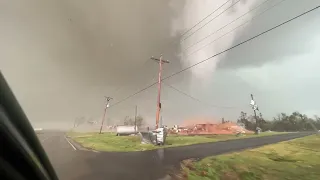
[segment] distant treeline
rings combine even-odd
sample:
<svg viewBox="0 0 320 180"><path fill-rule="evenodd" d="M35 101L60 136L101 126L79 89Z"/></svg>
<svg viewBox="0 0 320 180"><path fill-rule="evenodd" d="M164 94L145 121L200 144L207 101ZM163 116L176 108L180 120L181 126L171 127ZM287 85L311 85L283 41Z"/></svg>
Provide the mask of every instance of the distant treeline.
<svg viewBox="0 0 320 180"><path fill-rule="evenodd" d="M271 120L264 119L261 113L257 116L258 127L259 127L264 131L269 131L267 130L276 131L315 131L319 129L320 129L320 118L317 116L313 116L315 117L311 118L304 114L302 114L298 112L294 112L290 115L285 114L287 113L283 113L279 114ZM253 132L256 128L256 120L254 116L247 116L247 113L243 112L241 112L239 118L237 122L239 123L243 123L248 130L253 130Z"/></svg>

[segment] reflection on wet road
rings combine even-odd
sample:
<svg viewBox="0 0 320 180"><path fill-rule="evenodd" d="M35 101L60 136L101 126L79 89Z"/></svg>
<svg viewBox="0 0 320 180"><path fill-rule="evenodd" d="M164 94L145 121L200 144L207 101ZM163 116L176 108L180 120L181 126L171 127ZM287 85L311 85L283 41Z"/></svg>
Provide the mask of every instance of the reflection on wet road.
<svg viewBox="0 0 320 180"><path fill-rule="evenodd" d="M271 136L266 136L258 138L252 138L226 141L224 142L208 143L189 146L171 148L154 150L155 151L135 152L123 152L119 153L111 152L98 152L75 150L73 148L66 140L63 132L45 132L37 135L38 136L54 167L58 175L61 180L99 180L103 179L114 180L136 180L155 180L164 178L169 170L173 167L177 167L182 160L192 158L202 158L207 156L214 155L255 147L287 140L308 135L312 133L294 133Z"/></svg>

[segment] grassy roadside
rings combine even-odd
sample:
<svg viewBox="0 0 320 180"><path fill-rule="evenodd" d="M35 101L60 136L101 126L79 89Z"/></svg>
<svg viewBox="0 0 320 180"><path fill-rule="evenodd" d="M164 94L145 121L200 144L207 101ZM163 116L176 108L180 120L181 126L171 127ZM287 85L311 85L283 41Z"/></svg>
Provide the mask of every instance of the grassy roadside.
<svg viewBox="0 0 320 180"><path fill-rule="evenodd" d="M202 180L254 180L258 179L269 180L281 180L285 179L290 180L314 180L320 177L320 135L313 135L302 138L270 145L255 149L247 150L240 152L206 158L198 162L192 162L191 160L187 160L182 163L183 170L179 179Z"/></svg>
<svg viewBox="0 0 320 180"><path fill-rule="evenodd" d="M136 151L152 150L152 149L172 147L203 143L220 141L234 139L246 138L257 137L257 135L246 135L238 137L234 135L217 135L195 136L188 136L168 135L165 146L156 146L148 144L141 144L141 139L137 136L117 136L113 133L106 133L102 134L94 133L83 133L69 132L68 135L69 136L84 147L100 151L115 151L119 152ZM282 133L270 132L265 132L267 133L262 133L258 136L268 136Z"/></svg>

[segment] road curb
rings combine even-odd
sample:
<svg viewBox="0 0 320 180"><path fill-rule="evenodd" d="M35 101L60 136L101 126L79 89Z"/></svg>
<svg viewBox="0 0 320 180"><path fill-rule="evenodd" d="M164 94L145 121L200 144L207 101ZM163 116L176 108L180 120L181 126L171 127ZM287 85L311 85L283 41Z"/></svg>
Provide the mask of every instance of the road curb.
<svg viewBox="0 0 320 180"><path fill-rule="evenodd" d="M65 139L74 150L78 150L80 148L77 148L73 141L70 139L72 138L70 138L66 136L64 137Z"/></svg>
<svg viewBox="0 0 320 180"><path fill-rule="evenodd" d="M98 153L100 152L92 149L91 149L83 147L80 143L78 143L69 136L65 136L66 140L70 143L70 145L72 144L75 148L77 150L85 151L89 151L97 153Z"/></svg>

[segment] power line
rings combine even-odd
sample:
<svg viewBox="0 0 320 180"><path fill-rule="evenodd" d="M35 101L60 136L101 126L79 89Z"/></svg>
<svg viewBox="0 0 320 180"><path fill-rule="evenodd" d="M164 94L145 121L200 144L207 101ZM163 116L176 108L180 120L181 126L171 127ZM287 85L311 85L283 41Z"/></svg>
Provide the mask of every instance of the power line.
<svg viewBox="0 0 320 180"><path fill-rule="evenodd" d="M198 31L200 30L214 20L225 12L231 8L239 2L241 1L239 0L236 1L236 2L227 8L219 14L212 19L210 20L206 23L191 33L186 37L181 40L182 41L186 40L187 39L197 32Z"/></svg>
<svg viewBox="0 0 320 180"><path fill-rule="evenodd" d="M218 10L230 1L232 0L228 0L216 9L201 20L186 31L180 36L183 36L189 32L198 25L208 18Z"/></svg>
<svg viewBox="0 0 320 180"><path fill-rule="evenodd" d="M237 18L233 20L224 26L220 28L212 33L211 33L205 37L199 40L195 43L190 46L189 46L182 51L185 51L190 48L196 45L209 37L214 34L215 34L229 25L241 18L248 14L254 10L258 8L262 5L268 2L269 1L271 0L266 0L264 1L260 4L252 9L251 9Z"/></svg>
<svg viewBox="0 0 320 180"><path fill-rule="evenodd" d="M180 93L180 94L184 94L183 95L192 99L200 103L210 107L217 108L224 108L226 109L237 108L237 107L220 106L210 104L202 101L182 91L178 89L173 86L166 83L162 82L164 84L168 87Z"/></svg>
<svg viewBox="0 0 320 180"><path fill-rule="evenodd" d="M219 39L225 36L239 28L243 26L251 21L255 19L266 12L275 7L286 0L283 0L279 2L268 8L264 11L263 11L260 13L254 16L249 20L232 29L224 34L215 39L207 44L192 52L186 55L186 57L187 57L197 52L218 40ZM196 44L198 43L197 41Z"/></svg>
<svg viewBox="0 0 320 180"><path fill-rule="evenodd" d="M183 57L186 58L190 56L204 48L211 44L220 39L244 25L251 21L252 21L257 18L261 15L278 5L284 1L286 0L281 0L283 1L278 2L272 6L263 11L258 14L254 15L251 19L232 29L224 34L214 39L214 40L190 53ZM207 38L213 34L217 33L217 32L234 22L247 14L260 6L265 3L269 1L270 0L267 0L265 1L254 8L250 10L246 13L237 18L226 25L222 27L216 31L212 33L200 40L194 44L184 49L183 52L195 45L199 43Z"/></svg>
<svg viewBox="0 0 320 180"><path fill-rule="evenodd" d="M260 37L260 36L265 34L275 29L296 19L313 11L319 8L320 6L315 7L305 12L290 19L280 24L260 33L259 34L252 37L235 45L222 51L211 56L197 63L196 63L173 74L162 79L163 80L169 79L170 78L174 76L192 68L209 60L224 53L233 49L254 39Z"/></svg>
<svg viewBox="0 0 320 180"><path fill-rule="evenodd" d="M233 49L252 40L261 36L267 33L284 25L290 22L307 14L313 11L318 9L320 6L316 6L316 7L302 13L294 17L267 30L263 31L263 32L237 44L224 50L209 57L199 62L192 65L164 78L160 81L162 81L166 80L183 72L192 68L209 60L224 53ZM159 82L156 82L136 92L117 102L110 107L112 107L127 100L128 99L146 90L157 84Z"/></svg>
<svg viewBox="0 0 320 180"><path fill-rule="evenodd" d="M227 1L211 13L205 17L201 20L199 21L190 28L180 35L180 39L181 38L186 34L192 30L194 28L205 20L213 14L222 7L230 1L232 0L229 0ZM177 43L179 41L173 40L175 41L171 41L169 44L173 43Z"/></svg>
<svg viewBox="0 0 320 180"><path fill-rule="evenodd" d="M125 82L120 84L122 85L115 89L115 91L111 94L115 95L118 91L124 87ZM140 67L141 68L137 68L138 70L142 70L144 67L149 61L150 60L146 60ZM133 72L130 72L131 77L130 75L128 79L127 77L127 80L131 78L134 74L135 71L131 71Z"/></svg>
<svg viewBox="0 0 320 180"><path fill-rule="evenodd" d="M110 108L115 106L119 104L120 103L121 103L134 96L141 93L142 92L148 89L157 84L158 84L158 82L154 82L156 83L151 84L148 86L140 90L135 93L130 95L123 99L119 101L118 101L112 105L111 104Z"/></svg>

